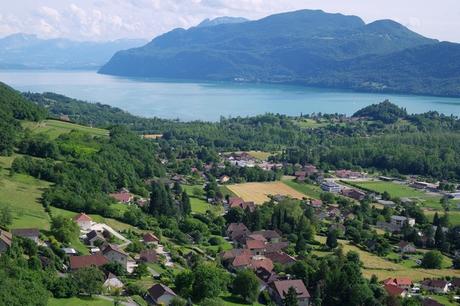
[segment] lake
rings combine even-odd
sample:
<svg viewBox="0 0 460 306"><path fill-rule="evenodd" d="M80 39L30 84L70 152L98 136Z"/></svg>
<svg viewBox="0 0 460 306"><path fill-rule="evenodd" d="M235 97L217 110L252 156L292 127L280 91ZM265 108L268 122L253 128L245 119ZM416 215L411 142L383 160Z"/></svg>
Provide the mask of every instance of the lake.
<svg viewBox="0 0 460 306"><path fill-rule="evenodd" d="M21 91L43 92L48 91L91 102L99 102L120 108L133 114L148 117L157 117L173 119L217 121L221 116L230 117L263 114L268 112L295 115L310 113L340 113L350 115L359 109L371 104L380 102L386 99L405 108L411 113L419 113L433 110L450 115L460 116L460 98L452 98L389 94L359 93L350 91L312 88L282 85L203 82L170 81L119 77L100 75L93 71L51 71L29 70L0 70L0 80Z"/></svg>

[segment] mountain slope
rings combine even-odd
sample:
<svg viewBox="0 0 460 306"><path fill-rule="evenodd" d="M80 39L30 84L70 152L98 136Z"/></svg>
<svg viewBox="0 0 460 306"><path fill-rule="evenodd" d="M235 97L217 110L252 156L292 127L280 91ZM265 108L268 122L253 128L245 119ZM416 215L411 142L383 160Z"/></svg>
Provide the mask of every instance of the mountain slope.
<svg viewBox="0 0 460 306"><path fill-rule="evenodd" d="M251 80L263 80L268 81L272 78L290 80L300 75L310 75L338 61L350 59L369 54L385 54L417 46L436 43L437 41L425 38L396 23L389 21L381 21L366 25L359 17L325 13L321 11L302 10L294 12L273 15L259 20L233 24L223 24L210 27L195 27L188 30L177 29L156 38L143 47L119 52L99 71L102 73L120 75L162 77L221 79L245 78Z"/></svg>
<svg viewBox="0 0 460 306"><path fill-rule="evenodd" d="M79 42L66 39L41 39L34 35L29 35L20 33L8 36L0 39L0 67L5 68L53 68L68 69L97 68L106 63L115 52L128 48L138 47L146 43L142 40L128 39L105 42Z"/></svg>

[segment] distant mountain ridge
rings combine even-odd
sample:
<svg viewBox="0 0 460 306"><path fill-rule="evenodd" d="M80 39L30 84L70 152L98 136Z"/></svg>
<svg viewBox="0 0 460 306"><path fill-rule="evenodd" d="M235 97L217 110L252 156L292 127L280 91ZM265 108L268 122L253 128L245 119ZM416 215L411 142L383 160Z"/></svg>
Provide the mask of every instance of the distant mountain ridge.
<svg viewBox="0 0 460 306"><path fill-rule="evenodd" d="M241 23L249 21L248 19L240 17L231 17L225 16L223 17L219 17L212 19L207 19L203 20L200 24L197 25L197 27L206 27L219 25L224 24L230 24Z"/></svg>
<svg viewBox="0 0 460 306"><path fill-rule="evenodd" d="M82 42L59 38L55 39L43 39L39 38L35 35L20 33L19 33L0 38L0 68L51 69L97 69L108 61L114 53L120 50L141 46L147 42L146 40L136 39L122 39L113 41L99 42Z"/></svg>
<svg viewBox="0 0 460 306"><path fill-rule="evenodd" d="M259 20L193 27L189 29L175 29L157 37L143 47L117 52L109 62L100 69L100 73L113 75L170 78L258 82L293 83L314 86L348 88L357 90L459 96L460 64L457 60L460 50L459 44L445 43L419 35L393 20L380 20L367 24L359 17L328 13L318 10L302 10L268 16ZM450 61L452 68L446 67Z"/></svg>

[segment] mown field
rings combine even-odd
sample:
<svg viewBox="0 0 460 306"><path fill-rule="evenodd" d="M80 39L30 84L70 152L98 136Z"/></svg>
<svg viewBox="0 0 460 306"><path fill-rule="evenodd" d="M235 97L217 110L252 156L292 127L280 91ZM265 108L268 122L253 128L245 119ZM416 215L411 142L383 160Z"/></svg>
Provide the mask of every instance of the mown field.
<svg viewBox="0 0 460 306"><path fill-rule="evenodd" d="M193 186L187 185L182 186L189 196L192 210L193 211L191 212L204 214L205 213L209 210L211 210L217 213L221 213L224 209L222 207L218 207L210 204L206 201L203 194L203 190L202 186L196 185ZM197 195L196 193L195 195L195 190L200 190L201 194Z"/></svg>
<svg viewBox="0 0 460 306"><path fill-rule="evenodd" d="M108 136L108 131L103 129L87 127L67 122L64 122L56 120L45 120L39 123L33 122L23 122L22 124L24 128L29 128L35 133L44 133L48 135L52 140L63 134L69 133L73 130L76 130L87 133L94 136Z"/></svg>
<svg viewBox="0 0 460 306"><path fill-rule="evenodd" d="M48 306L113 306L114 304L112 301L104 300L103 299L94 297L95 298L85 297L72 297L74 298L62 299L50 298L48 301Z"/></svg>
<svg viewBox="0 0 460 306"><path fill-rule="evenodd" d="M460 270L446 269L431 269L413 268L406 265L395 263L373 254L365 251L353 245L350 245L348 241L344 240L338 240L343 246L344 252L353 251L357 252L360 256L360 258L363 263L363 267L362 272L365 277L369 278L373 275L375 275L381 280L390 277L408 277L416 281L420 281L426 278L435 278L447 276L451 276L460 277ZM317 250L312 252L320 257L331 253ZM322 236L316 236L316 240L322 243L326 243L326 237Z"/></svg>
<svg viewBox="0 0 460 306"><path fill-rule="evenodd" d="M257 204L262 204L269 200L269 195L280 195L289 196L293 198L300 199L304 198L305 195L282 182L278 181L276 182L267 182L261 183L257 182L253 183L249 183L230 185L227 186L231 191L241 198L246 201L251 201Z"/></svg>
<svg viewBox="0 0 460 306"><path fill-rule="evenodd" d="M13 223L10 228L16 228L33 227L41 229L49 229L49 216L45 211L40 201L41 196L44 190L49 187L49 183L41 180L36 179L30 176L21 174L9 175L9 169L14 159L18 155L7 157L0 156L0 194L2 195L0 199L0 207L9 206L13 214Z"/></svg>
<svg viewBox="0 0 460 306"><path fill-rule="evenodd" d="M303 183L299 183L294 180L291 178L285 178L287 179L283 179L283 183L300 192L311 198L318 199L319 199L322 192L322 190L317 186L309 184Z"/></svg>
<svg viewBox="0 0 460 306"><path fill-rule="evenodd" d="M408 186L396 183L391 182L375 181L367 181L365 182L353 182L353 186L354 185L380 193L387 192L393 197L425 197L426 195L424 192L414 189Z"/></svg>

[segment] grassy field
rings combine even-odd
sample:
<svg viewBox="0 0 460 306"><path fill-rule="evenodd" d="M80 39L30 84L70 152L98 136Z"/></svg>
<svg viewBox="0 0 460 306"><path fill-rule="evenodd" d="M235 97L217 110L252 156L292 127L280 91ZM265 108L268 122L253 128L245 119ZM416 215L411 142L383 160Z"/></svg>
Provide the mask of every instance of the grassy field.
<svg viewBox="0 0 460 306"><path fill-rule="evenodd" d="M376 192L382 193L386 191L393 197L424 197L427 195L423 192L404 185L391 182L375 181L368 181L366 182L353 182L353 184Z"/></svg>
<svg viewBox="0 0 460 306"><path fill-rule="evenodd" d="M227 186L231 191L241 198L246 201L252 201L257 204L261 204L269 200L268 195L282 195L289 196L293 198L302 199L306 195L297 191L291 187L283 183L278 181L279 182L253 183L249 183L230 185Z"/></svg>
<svg viewBox="0 0 460 306"><path fill-rule="evenodd" d="M49 187L49 183L34 178L23 174L16 174L9 177L9 169L13 161L16 156L0 157L0 207L9 206L13 214L13 223L10 228L34 227L41 229L49 229L49 218L42 205L39 201L44 190Z"/></svg>
<svg viewBox="0 0 460 306"><path fill-rule="evenodd" d="M360 256L360 258L363 263L363 275L368 278L375 274L380 280L390 277L408 277L414 280L419 281L425 278L437 278L447 276L453 276L460 277L460 271L451 269L429 269L413 268L400 264L395 263L373 254L365 251L353 245L350 245L346 240L338 240L343 246L344 252L353 251L357 252ZM323 256L329 254L331 252L314 251L314 255ZM327 237L320 236L316 236L316 240L322 243L325 243Z"/></svg>
<svg viewBox="0 0 460 306"><path fill-rule="evenodd" d="M300 192L311 198L318 199L320 198L320 195L322 191L318 186L313 185L309 184L299 183L291 179L283 179L283 183Z"/></svg>
<svg viewBox="0 0 460 306"><path fill-rule="evenodd" d="M105 300L99 298L81 297L72 297L74 298L62 299L50 298L48 301L48 306L113 306L114 304L113 302Z"/></svg>
<svg viewBox="0 0 460 306"><path fill-rule="evenodd" d="M94 136L108 136L108 131L103 129L93 128L79 125L71 123L54 120L45 120L39 123L33 122L22 122L23 127L31 129L35 133L43 133L47 134L50 138L54 139L63 134L69 133L73 130L76 130L84 132Z"/></svg>
<svg viewBox="0 0 460 306"><path fill-rule="evenodd" d="M453 302L450 301L448 296L442 295L428 295L430 296L426 296L434 300L435 300L445 306L457 306L460 304Z"/></svg>
<svg viewBox="0 0 460 306"><path fill-rule="evenodd" d="M458 211L450 211L448 212L449 216L449 220L452 225L460 225L460 211L456 210ZM430 222L433 218L436 211L430 210L425 210L424 213ZM438 211L438 215L441 216L443 215L443 212Z"/></svg>
<svg viewBox="0 0 460 306"><path fill-rule="evenodd" d="M328 122L320 121L319 122L313 119L302 118L294 121L299 127L304 128L317 128L326 126L329 124Z"/></svg>
<svg viewBox="0 0 460 306"><path fill-rule="evenodd" d="M268 157L272 155L273 154L269 152L259 151L248 151L245 153L247 153L253 157L260 160L264 161L268 159Z"/></svg>
<svg viewBox="0 0 460 306"><path fill-rule="evenodd" d="M188 186L183 186L184 189L187 193L189 195L191 204L192 212L204 214L206 211L211 210L215 211L217 213L221 213L222 211L222 207L218 207L210 204L205 201L204 197L198 197L194 195L194 189L196 188L202 190L202 186L197 186L199 185L194 186L186 185Z"/></svg>

